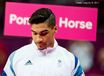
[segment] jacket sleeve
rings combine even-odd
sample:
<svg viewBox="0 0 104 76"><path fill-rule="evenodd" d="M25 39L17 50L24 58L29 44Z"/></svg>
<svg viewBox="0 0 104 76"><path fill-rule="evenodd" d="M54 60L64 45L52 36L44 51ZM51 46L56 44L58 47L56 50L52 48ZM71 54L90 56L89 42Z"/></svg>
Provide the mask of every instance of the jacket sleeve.
<svg viewBox="0 0 104 76"><path fill-rule="evenodd" d="M15 53L14 51L9 57L6 64L4 68L1 76L16 76L14 71L13 68L13 60Z"/></svg>
<svg viewBox="0 0 104 76"><path fill-rule="evenodd" d="M74 60L75 58L74 65L75 63L73 71L73 76L85 76L85 75L82 68L80 63L77 57L74 55Z"/></svg>

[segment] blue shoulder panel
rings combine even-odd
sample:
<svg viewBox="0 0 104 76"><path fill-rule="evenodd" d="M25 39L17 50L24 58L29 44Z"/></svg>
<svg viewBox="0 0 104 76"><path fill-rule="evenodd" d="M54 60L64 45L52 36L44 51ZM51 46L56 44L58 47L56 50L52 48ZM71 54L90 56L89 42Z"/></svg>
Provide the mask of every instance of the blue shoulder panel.
<svg viewBox="0 0 104 76"><path fill-rule="evenodd" d="M81 76L83 73L81 65L80 64L74 76Z"/></svg>
<svg viewBox="0 0 104 76"><path fill-rule="evenodd" d="M6 76L8 75L4 72L6 71L3 71L1 76Z"/></svg>
<svg viewBox="0 0 104 76"><path fill-rule="evenodd" d="M16 75L13 69L13 60L15 53L14 51L10 56L10 63L11 61L10 68L11 70L14 75L15 76L16 76Z"/></svg>
<svg viewBox="0 0 104 76"><path fill-rule="evenodd" d="M74 69L76 69L78 63L78 59L74 54L75 60L75 65Z"/></svg>

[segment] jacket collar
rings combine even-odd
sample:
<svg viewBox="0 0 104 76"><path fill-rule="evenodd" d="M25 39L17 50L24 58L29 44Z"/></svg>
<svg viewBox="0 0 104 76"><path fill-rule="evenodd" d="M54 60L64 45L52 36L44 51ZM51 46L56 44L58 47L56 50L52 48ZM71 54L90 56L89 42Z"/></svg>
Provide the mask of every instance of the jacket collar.
<svg viewBox="0 0 104 76"><path fill-rule="evenodd" d="M40 55L47 55L49 53L53 52L56 48L58 45L57 41L54 39L54 45L51 49L51 47L49 47L43 50L39 50L34 41L32 39L32 44L35 51L36 49L37 54Z"/></svg>

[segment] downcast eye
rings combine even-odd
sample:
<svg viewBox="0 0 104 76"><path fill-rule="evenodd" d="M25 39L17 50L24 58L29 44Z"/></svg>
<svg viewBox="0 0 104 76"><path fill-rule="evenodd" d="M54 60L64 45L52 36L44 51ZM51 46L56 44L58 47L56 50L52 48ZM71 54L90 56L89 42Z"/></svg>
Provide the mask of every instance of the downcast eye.
<svg viewBox="0 0 104 76"><path fill-rule="evenodd" d="M50 31L43 31L45 32L41 32L40 35L43 36L47 35L49 32Z"/></svg>
<svg viewBox="0 0 104 76"><path fill-rule="evenodd" d="M35 32L32 34L37 35L37 33Z"/></svg>

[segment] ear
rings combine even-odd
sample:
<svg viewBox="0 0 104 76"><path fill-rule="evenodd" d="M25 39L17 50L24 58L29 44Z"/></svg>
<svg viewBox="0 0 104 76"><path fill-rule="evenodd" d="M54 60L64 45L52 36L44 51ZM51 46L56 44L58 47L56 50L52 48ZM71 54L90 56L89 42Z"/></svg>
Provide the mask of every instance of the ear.
<svg viewBox="0 0 104 76"><path fill-rule="evenodd" d="M58 32L57 31L57 26L58 25L54 26L54 33Z"/></svg>

